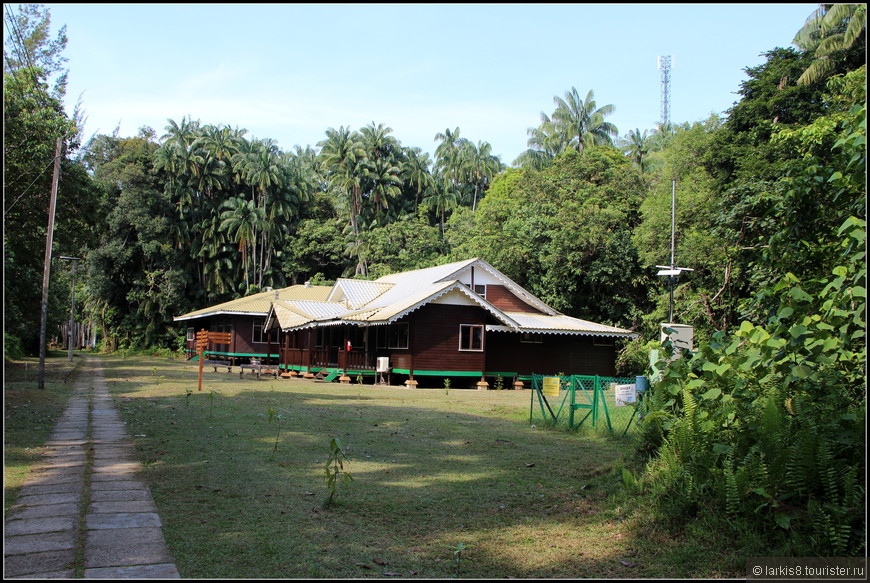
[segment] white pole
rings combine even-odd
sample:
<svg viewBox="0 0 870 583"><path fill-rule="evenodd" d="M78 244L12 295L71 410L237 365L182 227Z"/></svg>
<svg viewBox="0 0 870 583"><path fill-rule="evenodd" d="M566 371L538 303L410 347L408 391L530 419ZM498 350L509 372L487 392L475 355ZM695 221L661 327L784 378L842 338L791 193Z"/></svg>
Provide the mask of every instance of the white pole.
<svg viewBox="0 0 870 583"><path fill-rule="evenodd" d="M671 182L671 269L676 269L677 265L674 259L676 245L675 241L676 237L677 209L677 179L672 177Z"/></svg>

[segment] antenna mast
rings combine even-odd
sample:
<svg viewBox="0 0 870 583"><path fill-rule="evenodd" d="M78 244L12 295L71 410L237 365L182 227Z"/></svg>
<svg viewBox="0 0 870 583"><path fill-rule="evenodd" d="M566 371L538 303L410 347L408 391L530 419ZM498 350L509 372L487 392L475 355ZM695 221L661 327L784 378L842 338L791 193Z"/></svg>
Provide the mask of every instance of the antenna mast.
<svg viewBox="0 0 870 583"><path fill-rule="evenodd" d="M662 97L661 104L661 123L663 127L667 127L670 123L670 73L672 61L671 56L658 56L658 68L661 72Z"/></svg>

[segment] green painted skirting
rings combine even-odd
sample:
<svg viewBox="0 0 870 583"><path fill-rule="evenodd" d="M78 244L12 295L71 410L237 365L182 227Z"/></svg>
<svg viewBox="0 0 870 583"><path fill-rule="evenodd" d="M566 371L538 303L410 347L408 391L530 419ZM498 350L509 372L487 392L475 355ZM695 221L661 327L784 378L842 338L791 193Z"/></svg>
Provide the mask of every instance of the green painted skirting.
<svg viewBox="0 0 870 583"><path fill-rule="evenodd" d="M279 354L274 354L268 355L264 353L230 353L226 352L204 351L205 356L212 355L239 357L266 358L279 358ZM189 360L194 360L198 359L198 353L194 356Z"/></svg>
<svg viewBox="0 0 870 583"><path fill-rule="evenodd" d="M278 354L274 354L268 355L264 353L238 353L218 352L206 351L205 354L238 357L268 358L277 358L280 356Z"/></svg>
<svg viewBox="0 0 870 583"><path fill-rule="evenodd" d="M482 373L478 371L436 371L414 370L414 376L438 376L461 377L480 377L484 376L513 378L518 376L517 373L509 372L490 372ZM330 372L341 371L344 369L329 367L309 367L298 365L282 365L278 368L285 370L293 370L298 372L302 372L308 370L315 374L323 370ZM369 369L360 370L356 369L348 369L343 371L349 375L375 376L381 374L376 371ZM391 373L406 375L410 375L410 369L391 369ZM520 380L531 380L531 376L520 376Z"/></svg>
<svg viewBox="0 0 870 583"><path fill-rule="evenodd" d="M441 376L464 377L478 377L483 376L484 373L472 371L427 371L415 369L413 374L416 376ZM410 375L410 369L392 369L392 373Z"/></svg>

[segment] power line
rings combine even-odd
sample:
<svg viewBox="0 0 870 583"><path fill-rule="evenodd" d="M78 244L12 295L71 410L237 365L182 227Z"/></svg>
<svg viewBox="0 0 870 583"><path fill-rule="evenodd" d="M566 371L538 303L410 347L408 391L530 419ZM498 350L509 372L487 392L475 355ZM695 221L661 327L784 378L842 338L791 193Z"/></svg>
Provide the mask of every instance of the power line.
<svg viewBox="0 0 870 583"><path fill-rule="evenodd" d="M11 208L17 204L20 200L28 191L39 178L45 173L47 169L53 165L56 158L53 157L51 161L48 164L25 189L9 206L4 209L4 216L8 213Z"/></svg>

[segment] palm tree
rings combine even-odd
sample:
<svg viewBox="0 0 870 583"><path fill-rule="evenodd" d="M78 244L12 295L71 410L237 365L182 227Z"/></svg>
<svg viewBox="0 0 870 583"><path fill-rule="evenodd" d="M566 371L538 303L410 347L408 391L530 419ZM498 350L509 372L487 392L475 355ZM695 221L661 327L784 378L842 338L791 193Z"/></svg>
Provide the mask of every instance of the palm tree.
<svg viewBox="0 0 870 583"><path fill-rule="evenodd" d="M374 207L375 215L383 218L384 210L390 207L390 202L401 194L399 168L392 163L392 161L387 158L382 157L374 161L370 169L369 178L371 182L371 189L369 195L370 201Z"/></svg>
<svg viewBox="0 0 870 583"><path fill-rule="evenodd" d="M590 146L602 144L610 145L617 134L617 128L611 123L604 121L605 117L613 113L614 105L606 105L598 109L591 89L582 101L575 87L565 93L565 99L554 97L556 108L552 116L555 133L560 134L565 141L579 152Z"/></svg>
<svg viewBox="0 0 870 583"><path fill-rule="evenodd" d="M330 128L326 129L327 138L317 144L321 148L319 159L331 192L346 209L350 226L354 234L359 234L359 218L362 212L362 192L363 182L367 174L365 150L360 142L359 134L343 126L337 130Z"/></svg>
<svg viewBox="0 0 870 583"><path fill-rule="evenodd" d="M229 163L237 152L238 154L243 137L247 130L234 130L227 126L212 126L210 125L203 128L203 134L197 138L192 145L192 149L202 148L219 160Z"/></svg>
<svg viewBox="0 0 870 583"><path fill-rule="evenodd" d="M246 287L250 287L250 281L249 277L250 267L247 250L249 245L256 246L256 234L262 227L265 220L265 213L263 209L256 207L254 200L246 200L232 196L223 205L224 210L220 216L221 221L219 231L226 231L238 245L238 249L242 254L242 261L245 278Z"/></svg>
<svg viewBox="0 0 870 583"><path fill-rule="evenodd" d="M473 188L473 199L472 210L475 212L479 194L487 189L493 177L503 170L503 165L498 157L492 154L491 145L487 142L478 142L477 146L470 142L465 142L462 147L461 154L461 164Z"/></svg>
<svg viewBox="0 0 870 583"><path fill-rule="evenodd" d="M527 132L529 136L527 144L530 148L518 156L514 163L516 165L529 167L540 170L547 166L553 159L567 148L568 144L563 135L558 131L554 122L545 113L541 112L541 124L536 128L529 128Z"/></svg>
<svg viewBox="0 0 870 583"><path fill-rule="evenodd" d="M436 160L435 165L436 171L442 176L450 180L454 188L458 189L461 179L461 154L462 146L467 140L460 137L460 130L458 126L453 132L448 128L442 133L440 132L435 135L435 140L442 142L437 147L435 153Z"/></svg>
<svg viewBox="0 0 870 583"><path fill-rule="evenodd" d="M404 183L413 189L414 193L414 211L416 214L419 201L434 185L434 178L430 170L431 164L428 153L423 152L419 147L416 147L406 149L403 163L401 167L401 176Z"/></svg>
<svg viewBox="0 0 870 583"><path fill-rule="evenodd" d="M442 238L444 235L444 226L447 211L456 207L457 203L457 197L452 185L446 178L441 177L440 179L436 180L435 185L426 200L440 218L440 227Z"/></svg>
<svg viewBox="0 0 870 583"><path fill-rule="evenodd" d="M823 4L808 18L806 23L796 35L792 42L803 50L814 53L815 59L798 79L797 84L809 84L829 75L833 71L835 64L833 59L836 55L853 47L861 40L865 38L866 26L866 4Z"/></svg>
<svg viewBox="0 0 870 583"><path fill-rule="evenodd" d="M630 131L620 142L620 148L642 172L648 171L649 165L647 155L654 149L653 139L655 130L651 133L646 130L642 132L638 129Z"/></svg>
<svg viewBox="0 0 870 583"><path fill-rule="evenodd" d="M386 127L381 123L376 126L373 120L371 125L365 127L360 130L361 141L367 153L367 157L373 160L378 160L382 158L395 158L400 148L398 141L393 137L389 135L393 132L392 128Z"/></svg>

